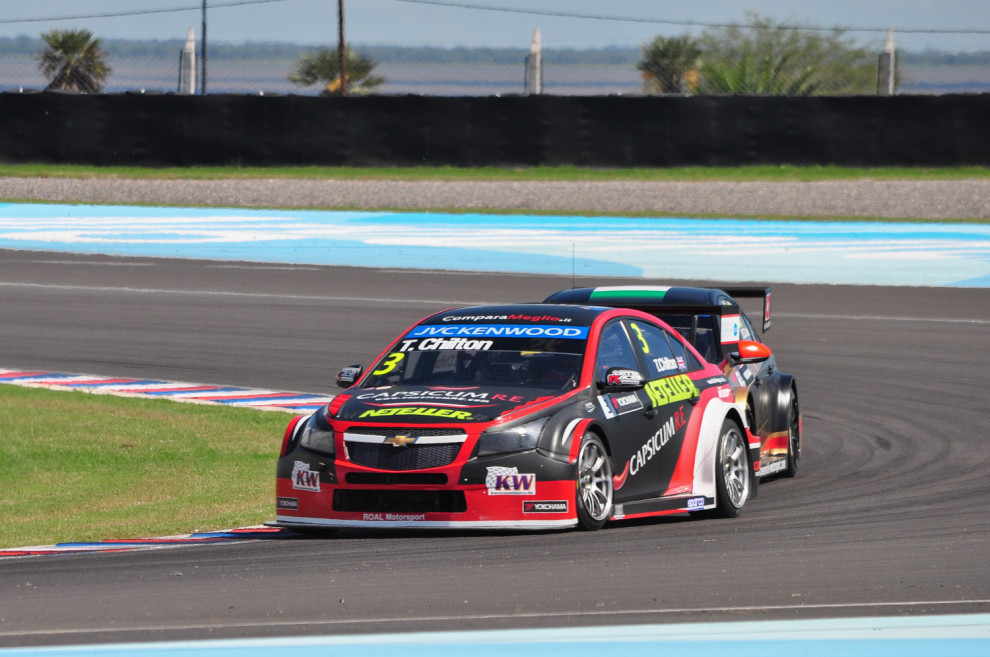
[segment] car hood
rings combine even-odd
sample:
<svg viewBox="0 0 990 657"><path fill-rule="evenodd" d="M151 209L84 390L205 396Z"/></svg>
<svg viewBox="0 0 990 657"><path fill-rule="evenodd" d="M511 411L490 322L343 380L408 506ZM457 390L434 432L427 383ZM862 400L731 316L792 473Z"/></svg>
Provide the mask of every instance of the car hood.
<svg viewBox="0 0 990 657"><path fill-rule="evenodd" d="M480 422L488 421L526 405L552 398L558 394L551 390L532 388L390 386L379 388L366 388L348 392L349 397L335 412L336 419L376 423L428 424L447 423Z"/></svg>

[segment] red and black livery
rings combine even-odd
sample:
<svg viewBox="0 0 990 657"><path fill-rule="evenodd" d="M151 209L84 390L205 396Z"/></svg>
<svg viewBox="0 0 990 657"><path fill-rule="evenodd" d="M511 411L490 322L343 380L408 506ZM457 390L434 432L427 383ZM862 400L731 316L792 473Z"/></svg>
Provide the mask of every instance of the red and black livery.
<svg viewBox="0 0 990 657"><path fill-rule="evenodd" d="M704 511L735 517L755 491L761 451L724 368L706 360L690 341L656 316L636 309L612 307L594 303L481 306L447 310L423 319L394 340L368 369L351 365L337 376L343 392L314 414L293 419L285 433L277 469L277 525L297 528L384 527L547 529L575 526L595 530L610 520ZM767 353L727 356L754 364L771 358Z"/></svg>

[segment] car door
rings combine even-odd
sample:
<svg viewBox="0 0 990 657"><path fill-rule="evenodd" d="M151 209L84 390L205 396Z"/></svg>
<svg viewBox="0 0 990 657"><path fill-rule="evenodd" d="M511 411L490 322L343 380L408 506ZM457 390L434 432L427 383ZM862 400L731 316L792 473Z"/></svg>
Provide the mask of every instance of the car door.
<svg viewBox="0 0 990 657"><path fill-rule="evenodd" d="M600 392L596 400L602 415L612 457L614 475L613 480L615 502L621 502L656 496L656 481L653 473L655 464L644 455L649 439L656 431L655 420L656 413L651 410L649 399L644 389L609 392L603 388L608 370L618 368L636 371L643 375L642 361L637 356L626 325L621 320L617 319L605 325L600 335L596 356L596 383Z"/></svg>
<svg viewBox="0 0 990 657"><path fill-rule="evenodd" d="M645 414L650 423L650 429L632 458L630 473L634 471L633 463L639 466L652 478L652 496L660 496L667 491L679 460L686 433L686 426L692 415L700 393L688 372L700 369L702 364L687 350L675 335L650 322L636 319L626 321L644 375L647 382L644 388L646 409Z"/></svg>

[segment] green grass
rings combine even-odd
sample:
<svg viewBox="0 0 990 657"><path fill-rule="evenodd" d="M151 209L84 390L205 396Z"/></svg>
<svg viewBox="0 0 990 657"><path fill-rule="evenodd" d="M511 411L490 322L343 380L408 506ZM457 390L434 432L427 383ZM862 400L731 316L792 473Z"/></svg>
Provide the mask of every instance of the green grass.
<svg viewBox="0 0 990 657"><path fill-rule="evenodd" d="M113 177L122 178L195 180L212 179L259 179L422 180L526 181L801 181L869 179L878 180L954 180L990 177L990 167L908 167L854 168L830 166L791 166L632 168L585 168L572 166L507 168L491 167L469 168L447 167L389 167L367 168L339 167L194 167L157 168L29 164L15 165L1 164L0 177L50 177L73 178Z"/></svg>
<svg viewBox="0 0 990 657"><path fill-rule="evenodd" d="M160 536L254 525L274 518L275 463L285 427L292 415L285 413L100 395L77 391L68 392L0 385L0 480L3 484L0 499L0 547L15 547L63 542Z"/></svg>

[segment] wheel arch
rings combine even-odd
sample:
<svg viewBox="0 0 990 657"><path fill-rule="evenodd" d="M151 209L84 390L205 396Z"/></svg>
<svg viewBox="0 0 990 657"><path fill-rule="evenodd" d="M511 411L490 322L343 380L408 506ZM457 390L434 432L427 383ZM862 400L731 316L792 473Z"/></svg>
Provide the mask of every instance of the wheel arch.
<svg viewBox="0 0 990 657"><path fill-rule="evenodd" d="M736 404L714 400L705 407L705 412L700 429L696 454L693 487L693 494L714 498L716 489L715 479L717 443L723 423L727 418L736 423L748 440L749 432L741 410ZM753 475L750 490L749 500L756 496L757 486L757 478L753 469L754 450L758 456L759 447L747 449L747 455Z"/></svg>

